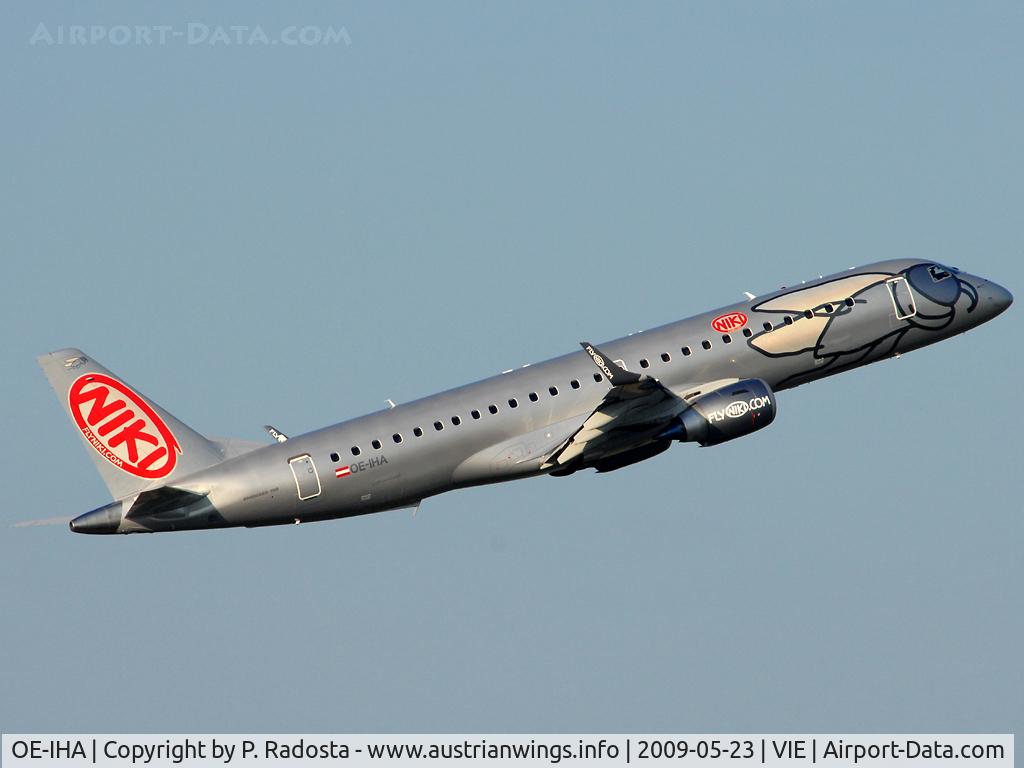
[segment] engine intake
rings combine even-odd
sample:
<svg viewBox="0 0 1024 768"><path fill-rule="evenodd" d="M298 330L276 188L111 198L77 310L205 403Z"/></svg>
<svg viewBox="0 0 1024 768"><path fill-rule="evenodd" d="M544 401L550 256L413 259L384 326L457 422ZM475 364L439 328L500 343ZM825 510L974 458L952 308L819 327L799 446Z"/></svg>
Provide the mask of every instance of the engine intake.
<svg viewBox="0 0 1024 768"><path fill-rule="evenodd" d="M767 383L760 379L746 379L700 396L679 416L676 426L662 436L688 442L696 442L703 446L715 445L750 434L771 424L776 415L775 396Z"/></svg>

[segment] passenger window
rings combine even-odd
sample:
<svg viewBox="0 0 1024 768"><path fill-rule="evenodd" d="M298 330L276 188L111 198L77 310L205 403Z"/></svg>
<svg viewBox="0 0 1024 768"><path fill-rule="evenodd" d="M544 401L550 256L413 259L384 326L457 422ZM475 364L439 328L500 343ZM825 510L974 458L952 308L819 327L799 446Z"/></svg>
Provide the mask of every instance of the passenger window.
<svg viewBox="0 0 1024 768"><path fill-rule="evenodd" d="M498 408L495 404L490 404L492 405L489 405L488 409L491 414L497 414L499 409Z"/></svg>
<svg viewBox="0 0 1024 768"><path fill-rule="evenodd" d="M671 361L671 355L668 353L661 353L661 358L663 362L667 363Z"/></svg>
<svg viewBox="0 0 1024 768"><path fill-rule="evenodd" d="M784 319L784 323L787 325L792 325L793 321L792 317L787 315Z"/></svg>
<svg viewBox="0 0 1024 768"><path fill-rule="evenodd" d="M458 427L461 423L461 418L458 416L453 416L451 419L452 424Z"/></svg>
<svg viewBox="0 0 1024 768"><path fill-rule="evenodd" d="M602 375L599 373L594 373L593 376L595 382L601 382L602 380Z"/></svg>
<svg viewBox="0 0 1024 768"><path fill-rule="evenodd" d="M681 348L681 353L685 356L689 356L691 353L691 349L687 346L685 346Z"/></svg>
<svg viewBox="0 0 1024 768"><path fill-rule="evenodd" d="M474 410L471 411L471 416L474 420L478 420L481 416L480 411L474 409Z"/></svg>
<svg viewBox="0 0 1024 768"><path fill-rule="evenodd" d="M517 399L511 397L508 401L510 408L516 408L518 407L518 403Z"/></svg>
<svg viewBox="0 0 1024 768"><path fill-rule="evenodd" d="M539 398L536 392L531 392L530 394L529 392L529 397L530 401L535 402L537 402Z"/></svg>
<svg viewBox="0 0 1024 768"><path fill-rule="evenodd" d="M847 307L853 307L855 302L853 298L846 298L845 303Z"/></svg>
<svg viewBox="0 0 1024 768"><path fill-rule="evenodd" d="M742 332L744 337L749 338L752 336L752 330L748 328L744 328Z"/></svg>
<svg viewBox="0 0 1024 768"><path fill-rule="evenodd" d="M649 367L650 365L649 361L645 358L639 360L640 367L645 369Z"/></svg>
<svg viewBox="0 0 1024 768"><path fill-rule="evenodd" d="M764 322L763 325L764 330L769 332L773 330L773 326L771 322Z"/></svg>
<svg viewBox="0 0 1024 768"><path fill-rule="evenodd" d="M361 451L359 447L354 445L351 449L351 451L352 455L356 456L360 455Z"/></svg>
<svg viewBox="0 0 1024 768"><path fill-rule="evenodd" d="M805 318L810 319L813 317L813 311L810 309L805 309L804 314Z"/></svg>
<svg viewBox="0 0 1024 768"><path fill-rule="evenodd" d="M570 386L574 389L579 389L581 385L579 381L575 379L574 379L570 381Z"/></svg>
<svg viewBox="0 0 1024 768"><path fill-rule="evenodd" d="M375 450L380 450L382 446L380 440L376 439L375 439L371 442L372 446Z"/></svg>
<svg viewBox="0 0 1024 768"><path fill-rule="evenodd" d="M436 431L442 431L444 428L444 424L440 421L435 421L433 425Z"/></svg>
<svg viewBox="0 0 1024 768"><path fill-rule="evenodd" d="M551 386L553 387L549 387L549 392L551 396L556 396L558 395L558 391L557 387Z"/></svg>
<svg viewBox="0 0 1024 768"><path fill-rule="evenodd" d="M417 427L413 428L413 433L415 437L421 437L423 433L421 428Z"/></svg>
<svg viewBox="0 0 1024 768"><path fill-rule="evenodd" d="M705 340L703 341L702 342L702 347L706 350L710 350L712 347L711 341Z"/></svg>
<svg viewBox="0 0 1024 768"><path fill-rule="evenodd" d="M330 453L330 458L332 462L336 463L340 461L340 455L335 452Z"/></svg>
<svg viewBox="0 0 1024 768"><path fill-rule="evenodd" d="M722 338L723 342L727 344L731 343L732 340L730 335L728 334L723 334Z"/></svg>
<svg viewBox="0 0 1024 768"><path fill-rule="evenodd" d="M824 305L824 312L828 314L832 314L834 310L834 306L830 303L828 303Z"/></svg>
<svg viewBox="0 0 1024 768"><path fill-rule="evenodd" d="M401 443L403 439L401 434L396 432L393 436L393 441L397 444Z"/></svg>

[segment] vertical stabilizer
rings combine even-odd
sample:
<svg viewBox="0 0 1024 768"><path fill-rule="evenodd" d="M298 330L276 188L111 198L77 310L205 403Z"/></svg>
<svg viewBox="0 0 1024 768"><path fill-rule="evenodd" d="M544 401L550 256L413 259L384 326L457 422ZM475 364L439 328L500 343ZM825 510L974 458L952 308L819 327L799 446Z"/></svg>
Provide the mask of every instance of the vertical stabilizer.
<svg viewBox="0 0 1024 768"><path fill-rule="evenodd" d="M38 361L114 498L119 499L159 486L222 461L223 455L219 448L110 372L79 349L68 348L40 356Z"/></svg>

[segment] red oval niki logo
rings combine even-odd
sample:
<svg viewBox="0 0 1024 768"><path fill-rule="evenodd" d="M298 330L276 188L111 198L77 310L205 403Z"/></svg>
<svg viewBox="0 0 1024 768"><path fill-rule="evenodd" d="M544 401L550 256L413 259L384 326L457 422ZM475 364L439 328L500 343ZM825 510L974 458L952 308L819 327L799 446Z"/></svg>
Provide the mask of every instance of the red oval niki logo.
<svg viewBox="0 0 1024 768"><path fill-rule="evenodd" d="M711 321L711 327L716 331L720 333L726 333L741 328L746 325L748 318L743 312L733 312L718 316Z"/></svg>
<svg viewBox="0 0 1024 768"><path fill-rule="evenodd" d="M105 458L119 468L140 478L155 479L165 477L173 471L181 448L173 434L165 423L145 401L125 384L106 375L93 373L81 376L71 386L68 397L70 410L76 423L90 444Z"/></svg>

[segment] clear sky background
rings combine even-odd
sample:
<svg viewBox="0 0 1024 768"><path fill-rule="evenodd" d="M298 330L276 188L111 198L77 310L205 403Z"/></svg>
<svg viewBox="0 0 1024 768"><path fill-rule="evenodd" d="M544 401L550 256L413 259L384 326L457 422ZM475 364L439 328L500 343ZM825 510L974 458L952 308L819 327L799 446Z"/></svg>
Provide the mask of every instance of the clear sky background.
<svg viewBox="0 0 1024 768"><path fill-rule="evenodd" d="M535 479L430 498L415 519L406 511L304 526L131 537L75 537L63 525L11 528L18 521L76 515L110 499L33 358L44 351L78 345L202 433L265 440L264 422L292 435L574 349L578 339L607 340L802 280L882 258L916 256L959 266L1024 294L1024 6L1019 3L331 3L85 3L4 3L0 12L0 219L3 439L0 443L0 728L9 731L1020 731L1024 725L1024 524L1021 506L1020 306L963 337L781 395L777 423L746 439L708 450L686 445L619 473ZM41 22L55 38L60 25L169 25L184 32L189 24L260 27L273 39L287 26L345 27L349 45L29 45Z"/></svg>

